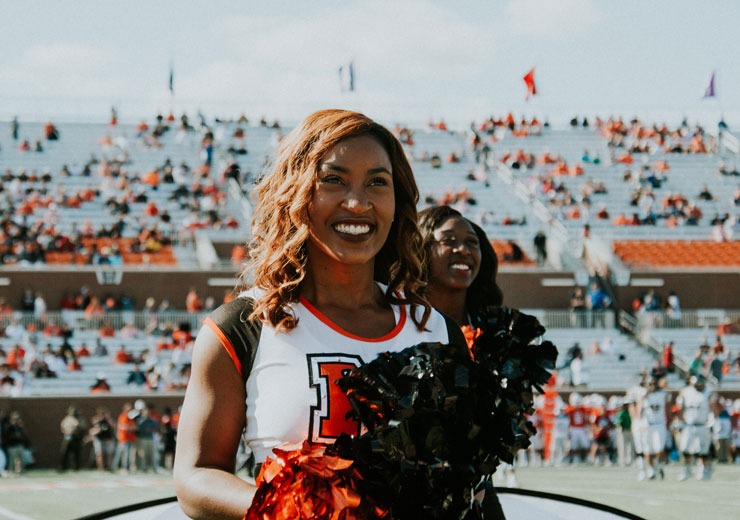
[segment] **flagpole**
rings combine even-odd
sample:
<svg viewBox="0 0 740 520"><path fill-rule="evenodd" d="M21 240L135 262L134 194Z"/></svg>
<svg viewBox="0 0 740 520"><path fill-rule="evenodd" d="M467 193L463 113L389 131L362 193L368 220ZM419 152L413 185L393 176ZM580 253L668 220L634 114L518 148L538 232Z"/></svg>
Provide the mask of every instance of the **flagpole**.
<svg viewBox="0 0 740 520"><path fill-rule="evenodd" d="M721 95L720 97L718 93L719 89L716 88L717 87L716 82L716 77L715 75L715 96L717 100L718 108L719 106L720 115L719 120L724 120L723 113L724 115L724 110L722 104Z"/></svg>
<svg viewBox="0 0 740 520"><path fill-rule="evenodd" d="M170 63L168 82L168 86L170 93L170 114L174 114L174 58L171 56Z"/></svg>

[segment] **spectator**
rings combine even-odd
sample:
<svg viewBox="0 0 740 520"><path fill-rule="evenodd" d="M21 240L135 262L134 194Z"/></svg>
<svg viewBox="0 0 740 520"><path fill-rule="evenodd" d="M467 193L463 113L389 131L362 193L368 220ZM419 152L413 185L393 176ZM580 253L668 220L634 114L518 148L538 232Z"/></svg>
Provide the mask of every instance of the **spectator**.
<svg viewBox="0 0 740 520"><path fill-rule="evenodd" d="M133 363L134 359L132 354L126 350L126 346L123 344L121 344L118 350L115 354L114 358L114 362L118 364L122 364Z"/></svg>
<svg viewBox="0 0 740 520"><path fill-rule="evenodd" d="M547 260L547 246L546 248L547 238L543 231L539 231L535 236L533 241L536 252L537 263L541 266L545 264Z"/></svg>
<svg viewBox="0 0 740 520"><path fill-rule="evenodd" d="M716 340L712 348L713 353L719 356L725 354L726 350L725 346L723 342L721 336L717 335Z"/></svg>
<svg viewBox="0 0 740 520"><path fill-rule="evenodd" d="M60 424L60 429L63 437L61 447L61 456L60 467L61 471L66 471L69 467L71 458L72 468L77 472L80 468L81 452L84 438L86 432L86 428L80 417L78 409L74 406L70 406L66 414Z"/></svg>
<svg viewBox="0 0 740 520"><path fill-rule="evenodd" d="M136 424L137 426L136 435L138 446L138 457L137 470L147 471L151 470L157 472L159 468L157 466L157 458L155 454L156 447L155 442L158 432L159 426L157 421L151 416L151 412L149 406L144 406L140 411Z"/></svg>
<svg viewBox="0 0 740 520"><path fill-rule="evenodd" d="M675 292L676 291L671 290L666 300L666 314L669 319L674 320L679 320L681 317L681 307L679 298Z"/></svg>
<svg viewBox="0 0 740 520"><path fill-rule="evenodd" d="M93 354L96 357L103 357L108 355L108 350L104 343L102 342L100 338L96 338L96 344L94 349Z"/></svg>
<svg viewBox="0 0 740 520"><path fill-rule="evenodd" d="M187 312L192 313L200 312L203 307L202 301L196 289L191 287L188 292L186 296L185 305Z"/></svg>
<svg viewBox="0 0 740 520"><path fill-rule="evenodd" d="M146 375L142 372L140 367L138 363L135 363L132 369L129 373L127 377L126 384L130 386L143 387L146 382Z"/></svg>
<svg viewBox="0 0 740 520"><path fill-rule="evenodd" d="M19 136L20 125L17 116L14 116L11 122L11 135L13 140L16 141L18 140Z"/></svg>
<svg viewBox="0 0 740 520"><path fill-rule="evenodd" d="M99 333L100 338L111 338L115 336L115 329L107 319L103 320L98 330L98 335Z"/></svg>
<svg viewBox="0 0 740 520"><path fill-rule="evenodd" d="M524 261L525 255L520 246L513 240L508 240L508 246L509 250L502 255L504 260L508 262L519 262Z"/></svg>
<svg viewBox="0 0 740 520"><path fill-rule="evenodd" d="M587 308L592 312L592 326L597 326L599 323L601 327L605 326L604 315L604 311L610 307L611 303L611 299L601 287L598 282L593 281L590 285L586 300Z"/></svg>
<svg viewBox="0 0 740 520"><path fill-rule="evenodd" d="M47 305L45 300L41 292L37 291L35 294L33 308L34 315L37 317L41 317L45 315L47 311Z"/></svg>
<svg viewBox="0 0 740 520"><path fill-rule="evenodd" d="M736 356L732 361L732 366L733 366L736 373L740 373L740 350L739 350ZM740 438L739 441L740 443Z"/></svg>
<svg viewBox="0 0 740 520"><path fill-rule="evenodd" d="M19 307L21 311L26 312L34 312L34 305L36 297L35 292L30 288L25 288L21 298Z"/></svg>
<svg viewBox="0 0 740 520"><path fill-rule="evenodd" d="M3 427L2 433L4 446L8 461L8 467L13 474L18 475L23 473L27 465L32 462L30 439L26 431L23 421L19 412L15 411L10 413L9 420Z"/></svg>
<svg viewBox="0 0 740 520"><path fill-rule="evenodd" d="M51 141L55 141L59 139L60 133L57 127L53 123L49 121L44 126L44 135L47 140Z"/></svg>
<svg viewBox="0 0 740 520"><path fill-rule="evenodd" d="M91 353L86 343L87 342L81 342L80 346L76 352L76 356L77 358L90 357Z"/></svg>
<svg viewBox="0 0 740 520"><path fill-rule="evenodd" d="M712 382L716 385L720 386L722 382L724 370L724 362L719 353L713 352L710 356L707 363L708 367L708 372Z"/></svg>
<svg viewBox="0 0 740 520"><path fill-rule="evenodd" d="M102 372L98 372L96 379L94 383L90 388L92 394L103 394L110 393L111 389L110 385L107 381L106 375Z"/></svg>
<svg viewBox="0 0 740 520"><path fill-rule="evenodd" d="M112 457L115 449L113 421L107 408L99 406L91 419L92 424L89 433L92 443L96 466L99 471L112 470Z"/></svg>
<svg viewBox="0 0 740 520"><path fill-rule="evenodd" d="M173 466L175 452L177 431L177 426L179 419L179 411L173 412L170 407L166 407L160 421L161 429L161 434L163 445L163 465L166 470L171 471Z"/></svg>
<svg viewBox="0 0 740 520"><path fill-rule="evenodd" d="M117 436L117 444L112 463L112 471L120 470L121 473L126 474L135 470L136 444L136 435L137 427L135 418L138 414L130 402L125 402L116 422Z"/></svg>
<svg viewBox="0 0 740 520"><path fill-rule="evenodd" d="M583 352L579 350L571 362L569 367L570 371L570 385L574 387L587 386L588 380L587 367L585 366Z"/></svg>
<svg viewBox="0 0 740 520"><path fill-rule="evenodd" d="M582 350L579 343L575 342L568 350L566 353L565 360L559 368L560 369L568 368L573 360L582 355Z"/></svg>
<svg viewBox="0 0 740 520"><path fill-rule="evenodd" d="M704 354L704 350L700 348L696 352L689 365L688 369L691 376L704 377L705 373L705 362L703 358Z"/></svg>
<svg viewBox="0 0 740 520"><path fill-rule="evenodd" d="M673 373L675 371L674 358L674 341L670 341L664 345L662 353L662 365L664 370L669 373Z"/></svg>
<svg viewBox="0 0 740 520"><path fill-rule="evenodd" d="M245 246L241 244L235 244L232 248L231 257L231 261L232 265L236 266L240 266L247 258L248 254L247 250Z"/></svg>
<svg viewBox="0 0 740 520"><path fill-rule="evenodd" d="M9 304L5 298L6 297L0 297L0 315L11 315L13 312L13 307Z"/></svg>

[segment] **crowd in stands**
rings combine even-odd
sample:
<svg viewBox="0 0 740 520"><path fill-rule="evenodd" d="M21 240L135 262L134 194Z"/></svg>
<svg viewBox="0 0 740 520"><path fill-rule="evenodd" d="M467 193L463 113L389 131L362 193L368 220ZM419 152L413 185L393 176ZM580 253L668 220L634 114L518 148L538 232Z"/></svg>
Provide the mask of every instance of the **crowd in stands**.
<svg viewBox="0 0 740 520"><path fill-rule="evenodd" d="M622 212L612 215L608 210L605 197L600 197L609 193L604 181L598 181L588 178L573 188L557 177L561 175L578 176L583 174L583 168L577 165L569 166L563 161L559 161L556 167L545 173L534 173L526 178L525 183L533 195L543 198L561 220L578 220L587 222L591 220L610 221L613 226L644 225L661 225L668 227L699 225L705 215L701 209L700 203L715 200L714 196L705 185L699 193L690 196L669 191L659 200L656 191L662 187L666 180L665 170L657 168L653 165L644 165L640 168L624 170L623 180L634 187L630 196L629 205L634 209L630 216ZM735 223L729 213L721 217L722 224L730 226ZM519 162L507 157L507 163L514 169L521 167ZM598 205L593 204L600 198Z"/></svg>
<svg viewBox="0 0 740 520"><path fill-rule="evenodd" d="M486 161L494 157L516 174L527 187L532 195L549 206L554 216L563 221L603 221L615 226L627 226L658 225L666 227L695 226L708 222L701 204L718 200L705 184L698 193L675 193L659 194L656 190L667 187L670 166L665 158L648 163L647 156L655 154L694 154L709 155L718 153L718 145L715 138L698 125L692 129L685 120L676 128L670 129L665 124L648 126L637 118L626 123L620 118L594 119L593 128L607 139L608 156L604 158L585 149L579 160L570 163L559 153L546 150L536 154L521 148L493 154L495 140L484 142L475 130L472 145L476 158L485 152ZM627 211L610 208L615 201L607 195L608 189L604 182L589 178L576 184L572 179L588 176L588 169L597 165L625 165L623 181L634 187L630 199L622 202L621 207L627 203L635 210ZM714 228L712 238L719 241L732 239L737 217L729 213L714 216L710 223ZM731 176L735 166L728 167L720 160L719 174ZM641 166L635 165L635 154L643 154ZM486 178L471 171L469 179ZM582 126L577 117L571 121L571 126ZM593 126L584 117L582 127ZM734 198L739 201L737 192Z"/></svg>
<svg viewBox="0 0 740 520"><path fill-rule="evenodd" d="M170 241L197 229L225 229L238 227L238 220L226 212L225 178L234 178L241 183L248 179L249 172L242 173L236 157L247 153L245 130L237 128L231 136L220 135L202 119L198 129L189 124L186 114L181 117L179 125L175 126L175 119L158 115L156 124L151 128L145 123L139 125L134 143L121 134L111 138L109 134L97 143L104 155L99 159L94 152L88 160L72 164L63 164L56 173L45 167L42 172L22 166L4 170L0 187L0 264L45 262L45 252L76 252L82 249L81 239L93 237L139 237L143 234L163 235ZM198 139L199 143L193 146L193 162L183 160L175 166L168 157L162 164L134 163L130 158L131 147L162 147L167 145L159 138L174 127L180 144L190 138ZM61 216L62 211L102 206L115 224L77 225L76 220ZM61 140L57 147L64 145L59 129L50 122L45 128L43 140ZM75 178L90 179L83 188L66 182ZM171 185L167 197L156 196L161 187ZM91 263L93 255L83 251L84 260L78 263ZM11 131L17 137L19 124L14 118ZM174 220L172 215L184 213L186 217Z"/></svg>
<svg viewBox="0 0 740 520"><path fill-rule="evenodd" d="M132 139L118 131L118 117L113 108L108 134L99 141L100 159L95 153L75 164L65 164L56 172L20 167L5 170L0 191L0 264L69 263L176 263L175 257L167 246L189 240L191 232L198 229L226 229L238 227L240 222L226 211L225 179L233 178L242 185L250 183L251 173L240 168L239 158L248 154L247 137L249 120L243 115L227 127L220 118L210 123L201 112L193 123L187 115L158 114L153 123L141 120ZM711 238L717 241L733 240L737 218L729 212L712 216L702 209L703 204L718 200L707 186L697 193L661 192L667 184L670 167L666 158L636 166L633 155L688 153L708 155L718 152L716 140L699 125L690 126L686 120L675 128L619 118L573 118L570 126L587 128L605 137L609 153L606 158L584 149L579 161L569 162L557 151L530 152L523 149L497 154L497 145L503 136L536 137L550 126L547 121L508 114L469 124L469 151L458 149L415 151L414 129L399 124L393 129L413 160L439 168L444 164L465 161L469 152L474 160L467 179L488 187L494 159L525 175L522 179L532 195L546 203L556 218L566 221L607 222L614 226L695 226L709 222L712 226ZM475 189L452 188L442 193L428 193L425 198L427 204L449 204L469 215L478 208L476 220L486 224L516 225L527 224L527 215L493 215L490 208L479 208ZM616 210L605 182L588 177L588 168L613 164L624 164L624 181L633 187L628 199ZM193 159L174 162L168 158L158 164L134 163L131 158L134 147L159 149L175 145L193 148ZM69 222L68 210L103 205L109 222L92 225L87 218ZM39 140L57 140L57 147L64 145L63 133L50 121ZM443 120L429 121L429 131L454 134ZM83 240L91 238L114 238L116 243L96 248ZM84 187L65 186L65 179L89 178L92 182ZM720 163L719 172L731 176L735 167ZM270 124L263 118L259 125L274 128L279 140L279 122ZM10 130L20 140L19 122L14 118ZM156 194L169 184L166 200ZM734 194L735 205L740 204L740 186ZM136 239L134 243L118 242L118 238ZM163 138L168 133L176 134L174 140ZM166 256L157 254L164 245ZM623 211L626 204L634 210Z"/></svg>
<svg viewBox="0 0 740 520"><path fill-rule="evenodd" d="M47 305L41 293L27 290L16 309L33 315L36 319L23 325L15 314L15 308L4 298L0 298L0 395L20 396L32 393L35 379L61 378L75 372L87 377L89 392L95 394L113 391L105 373L105 366L124 365L129 369L125 384L133 392L155 392L184 390L188 382L194 337L193 322L176 320L168 317L172 309L168 300L164 299L158 304L150 296L137 314L141 319L134 323L134 301L127 295L94 295L84 286L76 293L66 293L59 303L61 313L50 319L47 313ZM201 298L196 289L192 288L188 291L183 307L185 313L198 317L204 312L210 312L218 305L213 297ZM76 330L74 316L84 316L86 330ZM115 327L109 317L116 315ZM87 359L103 361L90 364ZM229 292L224 301L233 297Z"/></svg>
<svg viewBox="0 0 740 520"><path fill-rule="evenodd" d="M670 153L688 153L695 154L716 153L718 149L718 144L715 137L707 133L702 126L697 124L692 129L685 118L677 128L670 128L665 124L655 124L649 125L638 118L634 118L626 123L621 117L615 118L610 117L605 121L597 117L593 125L607 140L610 147L623 149L631 153L653 153L657 152Z"/></svg>

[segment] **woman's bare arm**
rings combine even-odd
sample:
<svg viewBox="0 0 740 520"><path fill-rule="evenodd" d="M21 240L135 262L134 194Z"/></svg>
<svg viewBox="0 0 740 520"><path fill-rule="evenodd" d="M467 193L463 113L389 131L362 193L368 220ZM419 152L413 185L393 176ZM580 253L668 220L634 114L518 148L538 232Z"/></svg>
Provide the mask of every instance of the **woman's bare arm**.
<svg viewBox="0 0 740 520"><path fill-rule="evenodd" d="M203 327L198 334L194 348L191 374L180 418L174 467L174 479L179 502L184 512L193 519L206 518L241 519L249 507L256 488L234 474L236 454L246 419L245 389L240 375L215 333L207 327Z"/></svg>

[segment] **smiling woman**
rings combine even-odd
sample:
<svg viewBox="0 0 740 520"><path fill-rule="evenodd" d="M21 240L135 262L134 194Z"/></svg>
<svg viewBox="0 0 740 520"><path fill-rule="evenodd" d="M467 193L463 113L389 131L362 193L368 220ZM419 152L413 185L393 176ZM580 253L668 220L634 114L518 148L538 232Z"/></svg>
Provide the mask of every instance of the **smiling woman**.
<svg viewBox="0 0 740 520"><path fill-rule="evenodd" d="M234 475L236 455L242 435L257 464L263 464L282 445L330 445L343 435L358 437L363 429L358 419L351 417L349 400L336 383L344 374L387 352L397 352L423 342L466 344L457 325L434 310L422 295L422 239L416 222L417 186L400 143L388 130L361 114L340 110L323 110L310 115L282 141L272 171L258 187L250 256L243 279L253 278L253 287L243 286L240 297L213 312L198 335L193 356L192 374L179 423L175 476L178 498L185 513L192 518L243 518L253 499L257 488ZM265 506L263 496L254 500L258 507Z"/></svg>
<svg viewBox="0 0 740 520"><path fill-rule="evenodd" d="M423 235L427 261L426 272L427 282L426 295L436 308L453 319L460 325L475 325L477 317L484 315L487 309L502 305L503 295L496 282L498 263L496 254L484 231L464 217L456 210L448 206L434 206L423 210L419 216L419 225Z"/></svg>
<svg viewBox="0 0 740 520"><path fill-rule="evenodd" d="M371 261L384 245L390 231L395 209L392 168L388 155L378 141L371 137L362 136L348 139L333 148L329 155L322 161L309 210L310 239L307 245L309 258L313 268L326 272L336 272L346 265L364 265L372 267Z"/></svg>

